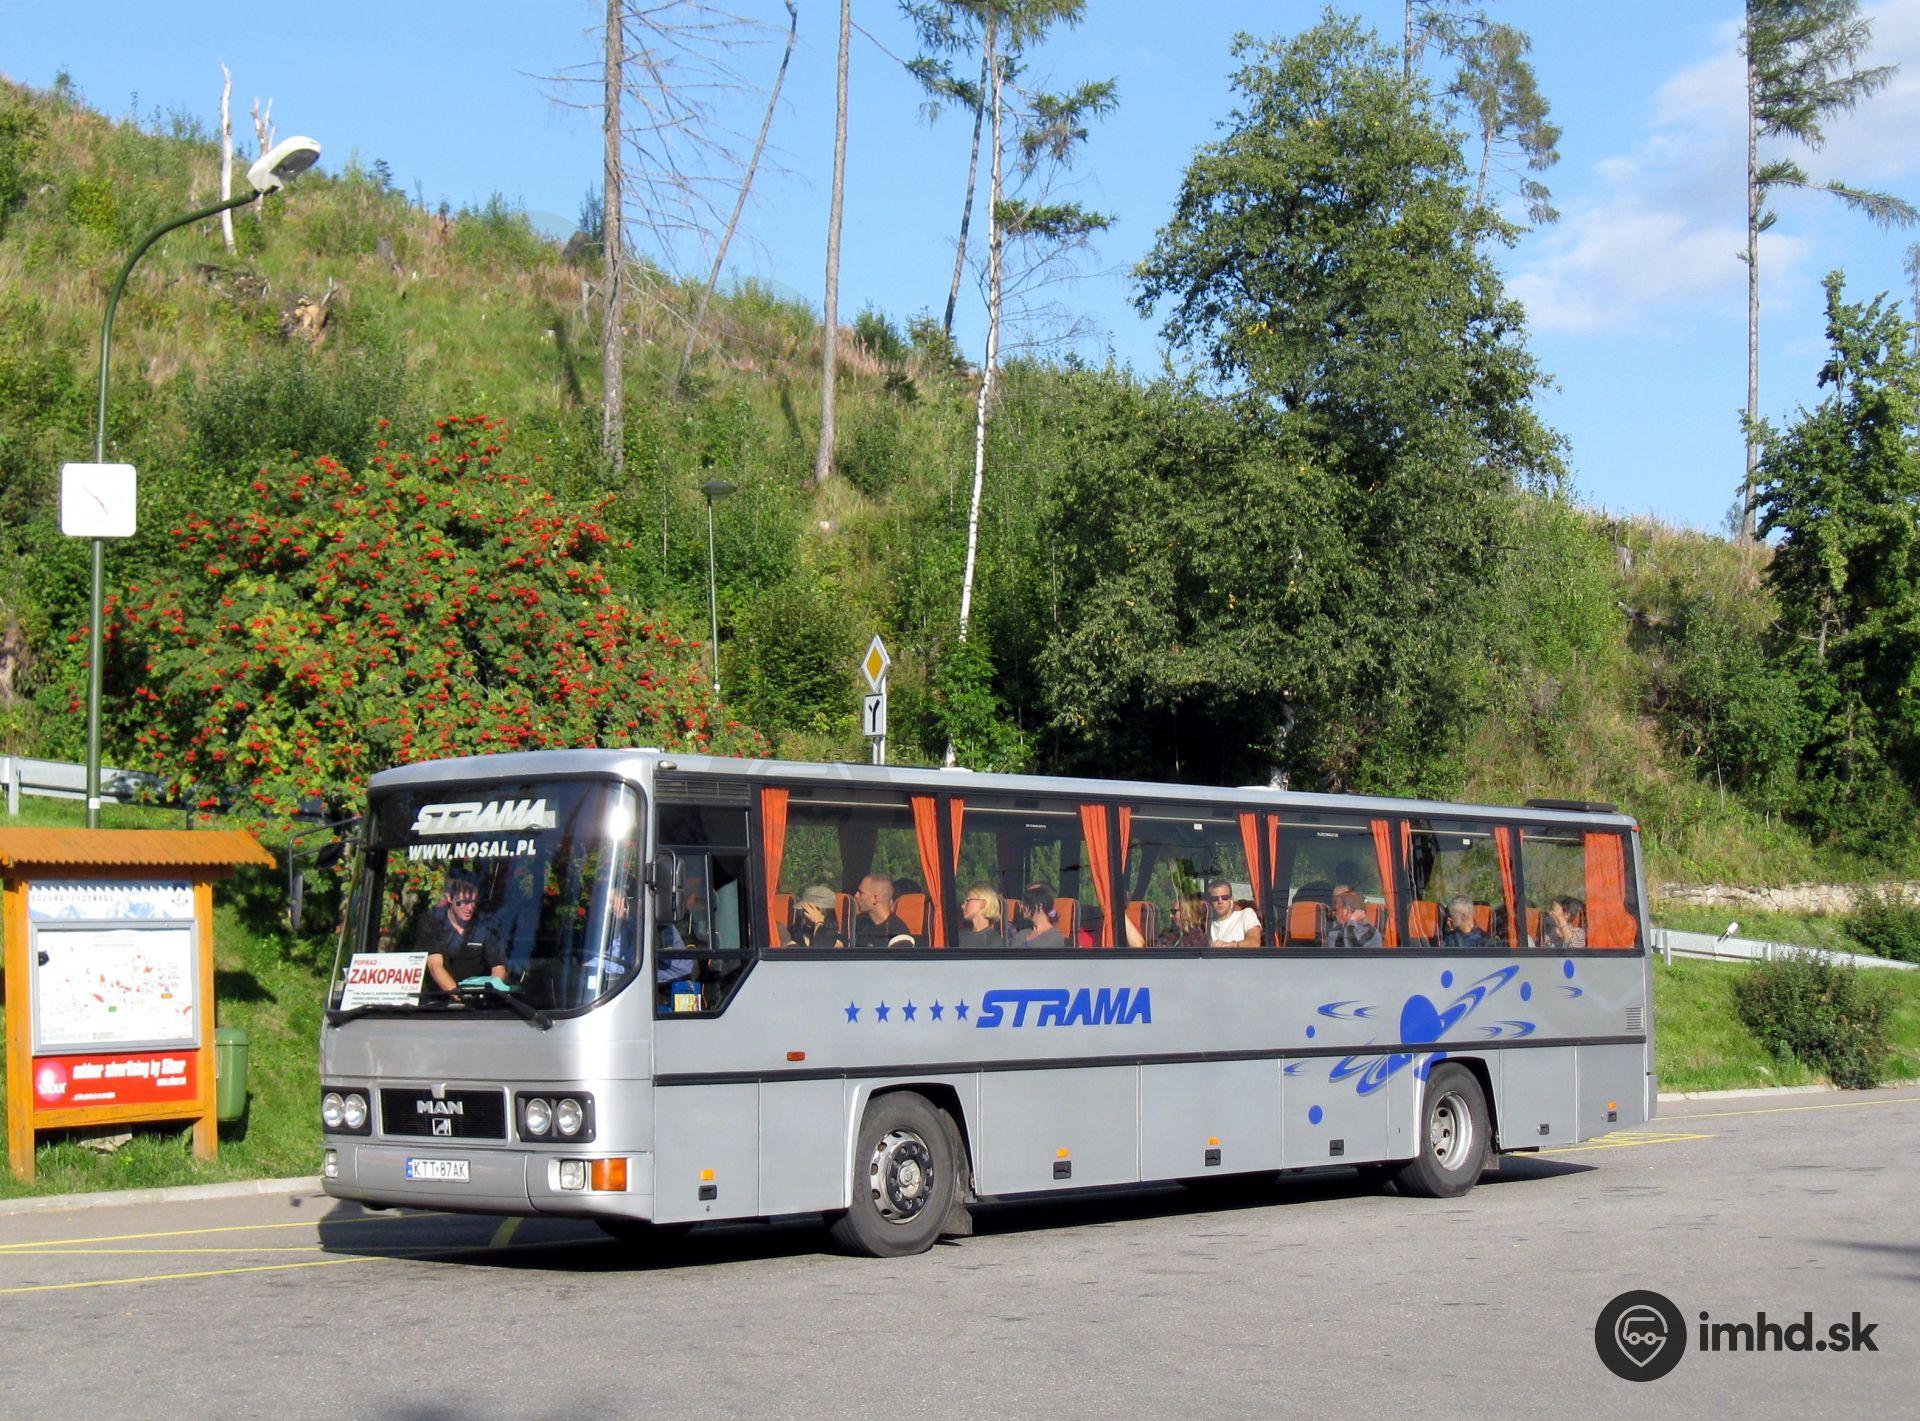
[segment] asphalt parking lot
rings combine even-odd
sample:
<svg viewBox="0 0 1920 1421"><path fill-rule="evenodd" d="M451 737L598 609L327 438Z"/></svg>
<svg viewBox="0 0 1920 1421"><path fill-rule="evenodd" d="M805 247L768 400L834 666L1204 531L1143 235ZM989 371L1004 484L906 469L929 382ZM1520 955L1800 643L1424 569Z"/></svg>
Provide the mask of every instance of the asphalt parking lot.
<svg viewBox="0 0 1920 1421"><path fill-rule="evenodd" d="M1369 1192L1346 1170L1209 1196L1168 1188L981 1210L977 1234L915 1259L876 1261L835 1256L818 1226L710 1226L651 1253L619 1247L589 1225L436 1213L370 1213L311 1193L0 1216L0 1411L8 1415L125 1414L304 1417L993 1415L1039 1416L1664 1414L1909 1415L1920 1345L1920 1088L1678 1103L1652 1125L1545 1156L1513 1157L1463 1200L1423 1201ZM1751 1354L1689 1350L1670 1376L1643 1384L1616 1379L1595 1354L1594 1320L1609 1298L1638 1287L1665 1293L1688 1319L1813 1318L1819 1327L1861 1313L1877 1351Z"/></svg>

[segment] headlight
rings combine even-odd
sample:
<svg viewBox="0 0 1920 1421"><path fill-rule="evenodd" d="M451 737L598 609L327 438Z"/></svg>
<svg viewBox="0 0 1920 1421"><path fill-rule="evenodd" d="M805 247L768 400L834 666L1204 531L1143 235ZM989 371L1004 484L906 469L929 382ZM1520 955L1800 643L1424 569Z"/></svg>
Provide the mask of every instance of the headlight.
<svg viewBox="0 0 1920 1421"><path fill-rule="evenodd" d="M579 1133L584 1120L583 1110L579 1102L571 1098L565 1098L559 1101L554 1113L554 1122L561 1136L571 1137Z"/></svg>
<svg viewBox="0 0 1920 1421"><path fill-rule="evenodd" d="M527 1135L544 1136L550 1131L553 1118L552 1108L546 1100L539 1098L529 1098L523 1102L523 1124Z"/></svg>
<svg viewBox="0 0 1920 1421"><path fill-rule="evenodd" d="M323 1098L322 1109L323 1124L326 1128L334 1130L340 1129L344 1121L344 1107L342 1098L338 1092L327 1092Z"/></svg>
<svg viewBox="0 0 1920 1421"><path fill-rule="evenodd" d="M342 1104L342 1114L346 1128L350 1130L358 1131L366 1124L368 1116L368 1105L363 1096L356 1092L345 1095Z"/></svg>

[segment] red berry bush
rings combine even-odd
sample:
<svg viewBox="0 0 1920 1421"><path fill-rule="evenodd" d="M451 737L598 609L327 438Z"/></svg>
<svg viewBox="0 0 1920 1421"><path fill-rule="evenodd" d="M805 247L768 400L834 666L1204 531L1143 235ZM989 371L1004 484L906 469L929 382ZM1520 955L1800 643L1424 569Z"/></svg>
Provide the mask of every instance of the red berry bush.
<svg viewBox="0 0 1920 1421"><path fill-rule="evenodd" d="M350 802L374 769L427 758L546 747L647 745L719 753L762 753L761 736L721 716L712 700L698 644L629 606L612 592L600 562L610 538L592 509L567 508L512 466L505 422L480 415L440 420L417 448L400 452L384 438L362 471L321 456L258 472L232 515L188 518L171 530L177 573L131 586L110 598L106 623L110 700L127 757L205 804L235 796L269 818L287 814L303 799Z"/></svg>

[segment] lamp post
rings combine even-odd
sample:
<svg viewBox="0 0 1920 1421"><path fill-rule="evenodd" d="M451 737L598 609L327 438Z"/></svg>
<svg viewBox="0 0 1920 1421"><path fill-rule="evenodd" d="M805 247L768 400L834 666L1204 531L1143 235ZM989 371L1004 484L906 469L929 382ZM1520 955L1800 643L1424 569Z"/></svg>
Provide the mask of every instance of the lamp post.
<svg viewBox="0 0 1920 1421"><path fill-rule="evenodd" d="M110 342L114 315L125 285L135 265L157 240L173 230L242 206L277 191L316 162L322 149L312 138L292 137L275 146L248 169L247 179L253 191L170 220L144 237L125 261L111 289L102 328L96 421L96 464L105 464ZM99 827L100 799L100 710L102 674L103 567L104 539L96 535L91 541L91 565L86 779L87 783L86 820L88 828Z"/></svg>
<svg viewBox="0 0 1920 1421"><path fill-rule="evenodd" d="M708 530L711 670L715 698L720 698L721 690L718 660L717 592L715 573L714 504L735 492L737 487L734 483L722 480L711 480L702 485L702 492L706 499Z"/></svg>

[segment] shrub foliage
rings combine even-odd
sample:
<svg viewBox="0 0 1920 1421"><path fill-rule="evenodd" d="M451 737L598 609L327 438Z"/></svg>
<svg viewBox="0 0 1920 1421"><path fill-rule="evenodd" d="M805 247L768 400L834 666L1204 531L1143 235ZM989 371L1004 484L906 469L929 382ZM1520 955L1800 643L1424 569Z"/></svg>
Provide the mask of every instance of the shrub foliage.
<svg viewBox="0 0 1920 1421"><path fill-rule="evenodd" d="M1813 1069L1825 1071L1836 1086L1853 1089L1871 1088L1881 1080L1887 1052L1887 1002L1885 994L1862 976L1858 969L1815 952L1797 952L1757 965L1735 984L1735 999L1742 1021L1766 1047L1783 1059L1796 1059Z"/></svg>
<svg viewBox="0 0 1920 1421"><path fill-rule="evenodd" d="M193 514L169 531L192 572L126 588L109 606L111 703L132 707L121 734L179 786L210 785L245 791L266 813L285 813L307 796L343 803L378 767L433 757L542 747L645 744L697 750L759 747L758 737L716 717L696 644L614 597L599 562L609 538L592 509L568 508L511 465L504 422L476 415L439 421L416 450L381 447L358 472L326 455L258 471L250 505L218 521Z"/></svg>

